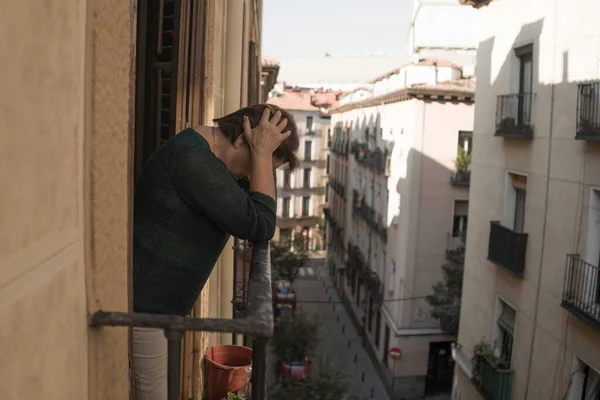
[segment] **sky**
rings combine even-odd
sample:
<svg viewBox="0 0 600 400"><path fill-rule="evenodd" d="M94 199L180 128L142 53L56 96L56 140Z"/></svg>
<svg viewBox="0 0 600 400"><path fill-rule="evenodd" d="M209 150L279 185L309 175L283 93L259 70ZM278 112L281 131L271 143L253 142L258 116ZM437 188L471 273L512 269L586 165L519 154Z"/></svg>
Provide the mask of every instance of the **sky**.
<svg viewBox="0 0 600 400"><path fill-rule="evenodd" d="M262 52L263 56L281 59L328 53L332 54L347 53L372 53L376 52L395 53L406 53L409 0L263 0L263 25Z"/></svg>

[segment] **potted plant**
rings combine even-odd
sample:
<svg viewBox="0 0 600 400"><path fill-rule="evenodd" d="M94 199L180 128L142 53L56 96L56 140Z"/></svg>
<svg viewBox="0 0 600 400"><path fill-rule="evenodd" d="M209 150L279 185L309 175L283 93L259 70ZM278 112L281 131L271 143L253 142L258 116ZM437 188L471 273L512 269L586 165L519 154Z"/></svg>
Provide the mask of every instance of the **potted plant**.
<svg viewBox="0 0 600 400"><path fill-rule="evenodd" d="M489 362L495 363L495 357L492 349L490 345L482 337L482 340L474 346L474 354L472 360L472 367L473 375L472 379L475 386L479 389L481 389L483 384L483 374L484 362L486 362L486 358Z"/></svg>

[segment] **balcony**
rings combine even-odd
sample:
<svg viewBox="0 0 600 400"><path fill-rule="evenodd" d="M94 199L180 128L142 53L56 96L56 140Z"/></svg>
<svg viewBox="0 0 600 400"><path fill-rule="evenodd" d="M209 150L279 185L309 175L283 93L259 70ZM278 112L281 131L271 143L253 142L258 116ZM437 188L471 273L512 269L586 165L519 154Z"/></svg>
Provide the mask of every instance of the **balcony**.
<svg viewBox="0 0 600 400"><path fill-rule="evenodd" d="M346 138L342 137L334 137L333 141L329 147L330 147L332 153L338 155L345 157L347 157L348 153L348 142Z"/></svg>
<svg viewBox="0 0 600 400"><path fill-rule="evenodd" d="M567 256L565 280L563 289L562 306L574 315L584 320L597 329L600 329L600 268L581 259L578 254L571 254Z"/></svg>
<svg viewBox="0 0 600 400"><path fill-rule="evenodd" d="M329 184L332 190L341 197L343 198L345 194L345 185L342 184L334 178L330 178L330 180Z"/></svg>
<svg viewBox="0 0 600 400"><path fill-rule="evenodd" d="M466 186L470 185L471 171L454 171L451 175L450 182L452 185L461 186Z"/></svg>
<svg viewBox="0 0 600 400"><path fill-rule="evenodd" d="M278 188L277 191L278 196L285 197L293 195L300 196L320 195L324 195L324 190L325 190L324 186L312 186L304 187L305 186L293 188L288 187Z"/></svg>
<svg viewBox="0 0 600 400"><path fill-rule="evenodd" d="M486 357L481 356L476 358L476 366L481 375L481 379L479 383L476 383L477 388L484 396L485 400L510 400L513 372L509 369L503 369L493 363Z"/></svg>
<svg viewBox="0 0 600 400"><path fill-rule="evenodd" d="M578 85L577 116L577 128L575 138L579 140L593 141L597 142L600 141L600 82L584 84Z"/></svg>
<svg viewBox="0 0 600 400"><path fill-rule="evenodd" d="M524 275L526 251L527 247L528 234L516 232L504 226L498 221L491 221L488 252L488 260L500 266L513 275L520 277Z"/></svg>
<svg viewBox="0 0 600 400"><path fill-rule="evenodd" d="M499 96L497 97L496 124L495 135L506 138L525 139L533 139L533 126L531 120L531 116L533 93L521 93L519 94L514 94Z"/></svg>
<svg viewBox="0 0 600 400"><path fill-rule="evenodd" d="M98 329L102 327L142 327L163 329L168 340L168 400L180 400L180 374L182 337L186 331L227 332L251 336L253 345L251 381L252 387L251 400L264 400L266 396L266 377L267 343L273 332L274 325L273 316L271 286L271 272L269 246L268 242L253 244L247 289L247 300L243 318L231 319L199 318L185 317L170 315L99 311L92 315L90 319L90 325Z"/></svg>
<svg viewBox="0 0 600 400"><path fill-rule="evenodd" d="M303 159L299 160L299 168L308 168L312 167L320 169L325 169L326 167L326 160L320 159Z"/></svg>
<svg viewBox="0 0 600 400"><path fill-rule="evenodd" d="M321 136L321 129L314 128L310 127L312 128L306 128L304 131L304 135L307 136Z"/></svg>
<svg viewBox="0 0 600 400"><path fill-rule="evenodd" d="M377 174L389 177L390 175L390 168L389 164L390 160L390 155L387 150L383 150L379 148L375 148L374 150L369 150L366 143L361 143L356 140L352 142L351 151L355 158L358 164L368 169Z"/></svg>

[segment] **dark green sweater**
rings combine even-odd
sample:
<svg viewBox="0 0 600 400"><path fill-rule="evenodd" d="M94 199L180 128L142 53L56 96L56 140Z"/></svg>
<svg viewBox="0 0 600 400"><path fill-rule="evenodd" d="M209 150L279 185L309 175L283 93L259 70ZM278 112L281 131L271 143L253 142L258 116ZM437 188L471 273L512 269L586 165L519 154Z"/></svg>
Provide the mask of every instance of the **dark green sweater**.
<svg viewBox="0 0 600 400"><path fill-rule="evenodd" d="M205 139L193 129L187 129L172 138L158 149L149 159L135 186L134 215L134 260L133 273L134 311L139 312L185 315L189 313L207 280L230 235L243 239L262 241L270 240L274 234L276 215L276 201L264 194L247 191L247 180L240 183L229 174L223 162L214 155Z"/></svg>

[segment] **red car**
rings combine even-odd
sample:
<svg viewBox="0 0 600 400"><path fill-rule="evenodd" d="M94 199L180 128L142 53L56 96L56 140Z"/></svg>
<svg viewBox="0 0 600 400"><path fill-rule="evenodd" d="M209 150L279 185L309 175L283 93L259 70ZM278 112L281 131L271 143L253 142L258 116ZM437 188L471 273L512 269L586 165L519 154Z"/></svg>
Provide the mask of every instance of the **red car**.
<svg viewBox="0 0 600 400"><path fill-rule="evenodd" d="M276 369L276 376L277 382L286 379L292 379L302 381L306 381L310 374L311 369L312 361L307 353L304 360L302 361L287 362L280 359L277 360Z"/></svg>

